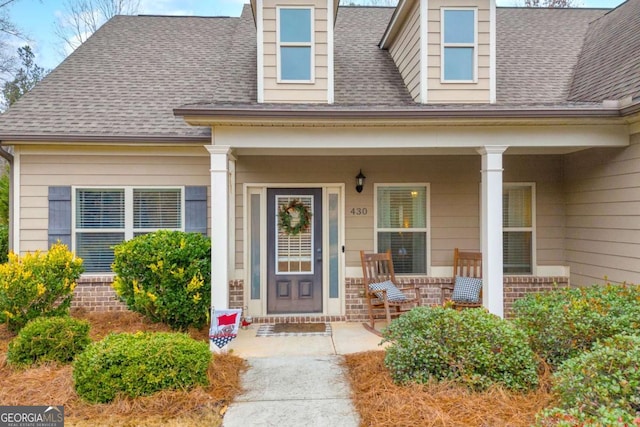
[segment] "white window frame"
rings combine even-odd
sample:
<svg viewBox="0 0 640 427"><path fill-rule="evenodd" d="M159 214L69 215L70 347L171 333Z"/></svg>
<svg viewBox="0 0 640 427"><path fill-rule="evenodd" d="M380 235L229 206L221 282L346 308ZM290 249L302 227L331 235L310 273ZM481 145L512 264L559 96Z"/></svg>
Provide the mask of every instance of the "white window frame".
<svg viewBox="0 0 640 427"><path fill-rule="evenodd" d="M536 211L536 182L503 182L503 195L507 188L522 187L531 187L531 227L506 227L503 223L503 232L531 232L532 245L531 250L531 273L508 273L504 272L504 265L503 268L503 274L510 276L527 276L536 275L537 257L536 258L537 248L536 244L537 240L536 232L537 228L536 219L537 218ZM505 206L503 206L503 216L504 212Z"/></svg>
<svg viewBox="0 0 640 427"><path fill-rule="evenodd" d="M124 233L124 241L128 241L134 237L135 233L144 232L149 233L160 230L160 228L134 228L134 190L145 190L149 189L156 190L180 190L181 203L180 228L163 228L161 229L184 231L185 229L185 186L72 186L72 203L71 207L72 213L72 250L76 252L76 235L78 232L85 233ZM124 228L97 229L76 227L77 213L77 190L124 190L124 210L125 214L124 223ZM101 273L89 273L94 274L111 273L109 272L103 272Z"/></svg>
<svg viewBox="0 0 640 427"><path fill-rule="evenodd" d="M441 83L477 83L478 73L478 13L477 8L465 7L446 7L441 9L441 17L440 15L441 29L440 33L441 41L440 58L441 65L440 69L441 73ZM450 10L465 11L465 10L474 12L474 39L473 43L446 43L444 38L445 30L445 11L452 11ZM445 48L473 48L473 61L472 70L473 76L472 80L448 80L445 76Z"/></svg>
<svg viewBox="0 0 640 427"><path fill-rule="evenodd" d="M408 183L403 182L399 183L374 183L374 252L379 252L378 243L378 232L402 232L408 230L404 228L378 228L378 189L386 187L425 187L426 193L425 209L426 221L425 227L417 228L410 228L411 232L422 232L426 233L425 239L426 269L426 273L408 273L396 274L400 276L407 276L430 275L431 265L430 261L431 245L430 218L430 204L431 200L430 191L430 183L421 182L419 183Z"/></svg>
<svg viewBox="0 0 640 427"><path fill-rule="evenodd" d="M315 8L308 6L276 6L276 43L277 83L294 83L313 84L315 81L315 33L314 25L315 19ZM280 11L283 9L287 10L292 9L302 9L310 11L310 42L280 42ZM292 80L282 79L281 74L282 74L281 51L282 47L310 47L310 80Z"/></svg>

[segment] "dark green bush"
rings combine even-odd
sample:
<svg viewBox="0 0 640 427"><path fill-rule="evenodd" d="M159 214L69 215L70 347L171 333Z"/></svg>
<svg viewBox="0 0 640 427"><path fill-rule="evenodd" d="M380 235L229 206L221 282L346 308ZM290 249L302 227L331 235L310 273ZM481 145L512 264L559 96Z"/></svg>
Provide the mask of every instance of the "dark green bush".
<svg viewBox="0 0 640 427"><path fill-rule="evenodd" d="M613 409L604 407L600 407L597 411L597 415L590 415L573 408L566 410L555 408L545 410L536 416L536 427L625 427L640 426L640 417L617 409Z"/></svg>
<svg viewBox="0 0 640 427"><path fill-rule="evenodd" d="M4 263L8 261L9 243L9 229L7 225L0 224L0 263Z"/></svg>
<svg viewBox="0 0 640 427"><path fill-rule="evenodd" d="M41 317L30 321L9 344L7 359L9 363L20 366L27 366L52 361L63 363L68 363L90 343L89 334L89 322L72 318L68 316L60 317Z"/></svg>
<svg viewBox="0 0 640 427"><path fill-rule="evenodd" d="M78 355L73 365L73 377L77 394L88 402L103 403L110 402L119 394L130 397L147 396L162 390L177 390L188 389L196 385L208 385L207 369L211 359L211 354L207 343L194 340L182 333L138 333L134 334L123 333L109 335L102 341L90 344L84 352Z"/></svg>
<svg viewBox="0 0 640 427"><path fill-rule="evenodd" d="M157 322L163 322L177 330L186 330L190 325L198 328L205 325L209 320L211 256L210 240L201 234L163 230L140 236L116 246L114 251L115 257L112 270L117 274L113 284L115 291L131 310L138 312Z"/></svg>
<svg viewBox="0 0 640 427"><path fill-rule="evenodd" d="M385 363L395 381L401 383L415 382L424 383L432 379L439 380L452 380L476 390L485 389L493 384L500 384L512 390L526 390L538 385L536 358L528 345L525 334L512 326L510 322L499 318L481 309L471 309L460 311L444 308L419 307L397 319L383 331L384 340L391 343L386 352Z"/></svg>
<svg viewBox="0 0 640 427"><path fill-rule="evenodd" d="M27 254L21 257L11 253L8 262L0 265L0 322L5 323L12 332L16 332L24 326L29 320L42 316L57 316L68 314L76 282L84 270L81 259L76 257L62 244L54 244L47 253L36 252Z"/></svg>
<svg viewBox="0 0 640 427"><path fill-rule="evenodd" d="M537 294L530 294L514 303L515 324L526 333L533 350L549 363L552 368L556 368L563 361L576 356L591 348L592 344L598 340L618 334L627 333L634 334L640 326L640 288L633 286L602 285L585 288L563 289Z"/></svg>
<svg viewBox="0 0 640 427"><path fill-rule="evenodd" d="M560 410L573 410L591 417L600 417L599 411L603 408L620 411L631 416L640 410L640 336L617 335L594 345L593 350L584 353L563 363L553 377L553 391L560 398Z"/></svg>

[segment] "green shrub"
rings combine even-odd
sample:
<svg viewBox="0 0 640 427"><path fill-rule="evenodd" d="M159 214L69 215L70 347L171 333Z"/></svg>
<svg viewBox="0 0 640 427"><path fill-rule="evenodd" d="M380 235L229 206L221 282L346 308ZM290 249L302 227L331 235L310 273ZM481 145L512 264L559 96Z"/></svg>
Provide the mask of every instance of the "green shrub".
<svg viewBox="0 0 640 427"><path fill-rule="evenodd" d="M598 411L602 408L621 411L631 416L640 410L640 336L633 336L618 335L595 344L592 351L584 353L563 363L553 377L553 390L560 400L560 409L565 410L573 409L592 417L598 417L602 415Z"/></svg>
<svg viewBox="0 0 640 427"><path fill-rule="evenodd" d="M640 417L618 409L614 409L603 407L599 407L596 415L589 415L574 408L566 410L555 408L545 410L536 416L536 427L625 427L640 426Z"/></svg>
<svg viewBox="0 0 640 427"><path fill-rule="evenodd" d="M537 294L530 294L514 302L515 324L528 335L532 349L548 362L552 368L556 368L563 361L576 356L591 348L592 344L598 340L622 333L634 333L640 326L640 288L633 286L604 285L585 288L563 289Z"/></svg>
<svg viewBox="0 0 640 427"><path fill-rule="evenodd" d="M196 385L208 385L207 369L211 359L211 354L207 343L196 341L181 333L145 333L139 332L134 334L125 333L108 335L103 341L90 344L84 352L78 355L73 365L73 377L77 394L87 401L105 403L111 401L119 394L131 397L146 396L162 390L188 389Z"/></svg>
<svg viewBox="0 0 640 427"><path fill-rule="evenodd" d="M8 261L9 245L9 229L7 225L0 224L0 263L5 263Z"/></svg>
<svg viewBox="0 0 640 427"><path fill-rule="evenodd" d="M424 383L431 379L442 380L452 380L477 390L485 389L493 384L500 384L507 388L515 390L527 390L537 385L538 381L535 357L527 343L524 333L512 326L510 322L499 318L481 309L471 309L460 311L443 308L419 307L404 315L393 322L383 332L384 341L391 342L391 346L387 348L385 363L395 381L401 383L415 382Z"/></svg>
<svg viewBox="0 0 640 427"><path fill-rule="evenodd" d="M140 236L116 246L113 267L116 277L113 284L115 291L131 310L139 312L154 321L165 323L177 330L184 330L190 326L201 327L207 323L209 318L211 257L210 242L208 238L199 234L162 230L156 232Z"/></svg>
<svg viewBox="0 0 640 427"><path fill-rule="evenodd" d="M76 319L67 316L47 318L42 317L32 320L21 329L17 337L10 341L7 358L9 363L20 366L26 366L51 361L63 363L68 363L90 343L89 334L89 322Z"/></svg>
<svg viewBox="0 0 640 427"><path fill-rule="evenodd" d="M75 258L65 245L55 243L45 255L39 251L27 254L22 257L10 253L8 262L0 265L0 322L6 323L11 331L16 332L30 320L40 316L57 316L67 314L73 296L73 292L77 281L83 271L81 258Z"/></svg>

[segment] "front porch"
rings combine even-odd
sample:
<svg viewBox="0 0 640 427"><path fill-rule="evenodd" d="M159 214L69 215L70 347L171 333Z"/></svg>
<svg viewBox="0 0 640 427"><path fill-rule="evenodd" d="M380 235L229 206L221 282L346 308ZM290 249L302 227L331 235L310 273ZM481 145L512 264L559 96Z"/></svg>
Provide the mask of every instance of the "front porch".
<svg viewBox="0 0 640 427"><path fill-rule="evenodd" d="M367 320L368 312L362 294L362 277L352 277L346 279L344 283L345 291L345 315L299 314L271 316L253 316L253 323L292 323L315 322L363 322ZM111 287L113 276L96 276L92 277L84 277L78 282L71 308L81 308L88 311L118 311L127 310L126 306L118 300L115 292ZM504 313L508 319L511 315L513 302L527 294L541 292L569 286L569 278L563 277L505 276L503 285ZM422 297L422 305L442 305L441 297L440 284L452 283L451 277L435 278L421 277L411 278L406 277L402 280L412 280L420 286ZM243 280L234 280L229 283L229 307L245 309L246 305L244 298L245 288Z"/></svg>

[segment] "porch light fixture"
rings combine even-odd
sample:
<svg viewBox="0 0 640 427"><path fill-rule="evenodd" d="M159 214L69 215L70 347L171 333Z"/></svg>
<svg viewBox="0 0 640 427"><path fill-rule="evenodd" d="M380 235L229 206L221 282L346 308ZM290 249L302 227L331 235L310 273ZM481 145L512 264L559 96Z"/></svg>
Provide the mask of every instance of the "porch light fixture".
<svg viewBox="0 0 640 427"><path fill-rule="evenodd" d="M366 176L364 176L360 168L359 174L355 177L356 179L356 191L359 193L361 193L363 189L363 187Z"/></svg>

